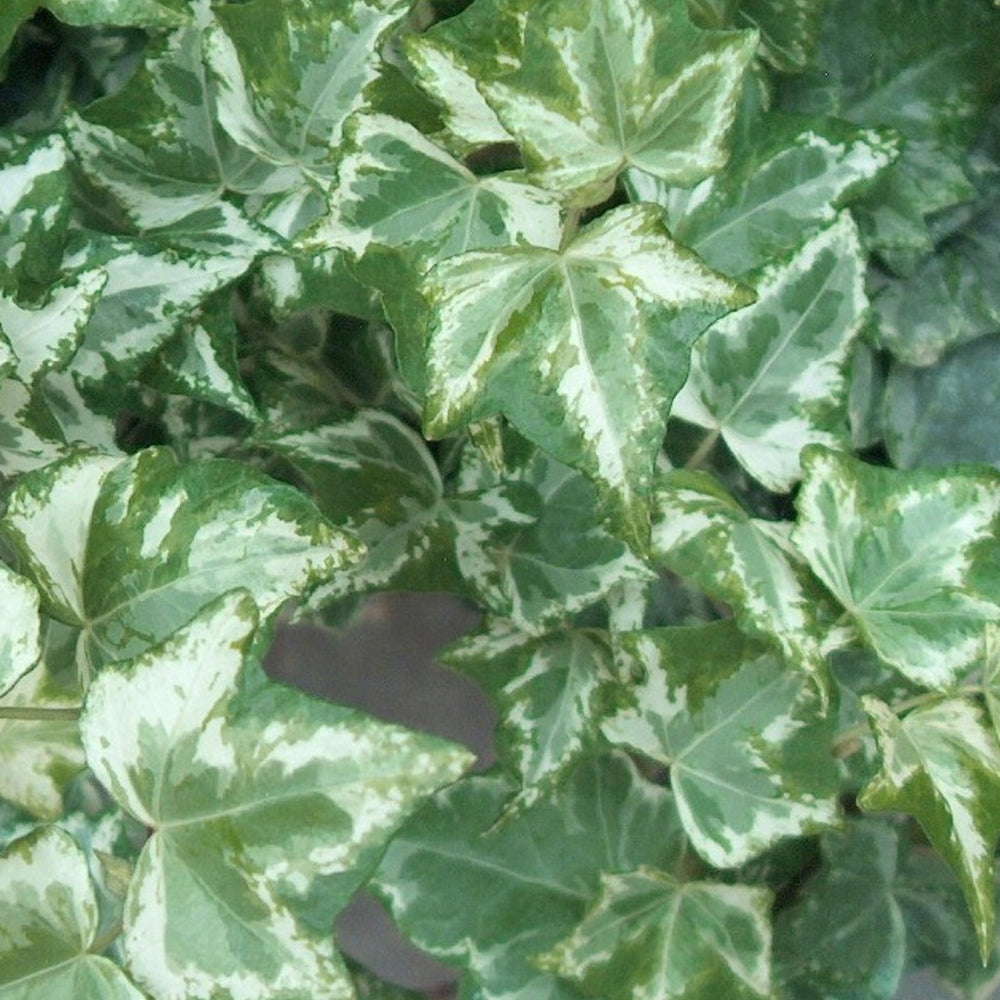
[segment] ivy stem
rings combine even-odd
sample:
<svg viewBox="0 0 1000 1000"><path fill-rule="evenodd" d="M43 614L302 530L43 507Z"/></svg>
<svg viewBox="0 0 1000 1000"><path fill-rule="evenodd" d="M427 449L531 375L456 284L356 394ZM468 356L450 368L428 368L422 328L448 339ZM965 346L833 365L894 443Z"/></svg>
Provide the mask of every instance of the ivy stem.
<svg viewBox="0 0 1000 1000"><path fill-rule="evenodd" d="M697 448L685 463L684 468L688 470L696 470L700 468L705 460L713 450L719 439L720 435L720 430L716 429L705 435Z"/></svg>
<svg viewBox="0 0 1000 1000"><path fill-rule="evenodd" d="M27 721L75 721L79 719L80 713L80 707L66 708L48 708L40 706L0 706L0 719L7 719Z"/></svg>

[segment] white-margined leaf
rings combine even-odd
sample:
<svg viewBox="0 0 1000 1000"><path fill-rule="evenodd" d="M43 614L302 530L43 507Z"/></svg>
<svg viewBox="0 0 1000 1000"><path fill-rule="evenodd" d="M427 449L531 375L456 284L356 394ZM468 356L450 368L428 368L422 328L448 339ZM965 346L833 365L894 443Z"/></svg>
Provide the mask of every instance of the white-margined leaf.
<svg viewBox="0 0 1000 1000"><path fill-rule="evenodd" d="M124 808L153 831L137 863L125 908L124 944L129 970L161 1000L213 999L222 990L251 1000L285 994L345 1000L353 996L349 978L327 937L309 931L295 911L316 878L351 872L356 886L378 855L387 837L422 797L457 778L472 759L466 750L266 682L239 699L257 616L254 601L244 591L221 597L166 642L127 664L108 666L91 685L81 726L89 766Z"/></svg>
<svg viewBox="0 0 1000 1000"><path fill-rule="evenodd" d="M34 666L40 655L39 595L36 589L28 579L16 573L4 564L0 562L0 606L4 609L3 620L0 624L0 696L7 692L21 676Z"/></svg>
<svg viewBox="0 0 1000 1000"><path fill-rule="evenodd" d="M995 542L1000 504L1000 476L988 468L954 467L945 474L939 470L900 471L874 467L817 446L803 453L804 482L798 497L799 521L791 537L815 573L842 606L863 639L883 659L911 681L927 687L946 688L982 654L984 624L997 618L997 600L993 594L981 594L972 586L976 564L997 559L988 552Z"/></svg>
<svg viewBox="0 0 1000 1000"><path fill-rule="evenodd" d="M867 304L864 288L865 263L852 219L844 212L834 224L810 238L789 260L765 269L753 281L758 297L754 304L716 322L695 344L687 383L673 402L672 414L721 436L743 467L773 492L787 492L800 477L799 452L808 444L842 445L847 435L845 368L850 347L866 316Z"/></svg>

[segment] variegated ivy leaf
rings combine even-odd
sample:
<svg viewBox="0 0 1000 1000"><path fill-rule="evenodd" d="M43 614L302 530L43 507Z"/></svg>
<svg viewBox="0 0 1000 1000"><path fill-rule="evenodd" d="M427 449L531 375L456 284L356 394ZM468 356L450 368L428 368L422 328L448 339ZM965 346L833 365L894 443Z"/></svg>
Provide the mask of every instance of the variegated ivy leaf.
<svg viewBox="0 0 1000 1000"><path fill-rule="evenodd" d="M190 0L47 0L46 6L63 22L77 26L102 25L109 24L150 28L169 28L183 23L190 14Z"/></svg>
<svg viewBox="0 0 1000 1000"><path fill-rule="evenodd" d="M620 519L625 538L642 546L648 535L648 499L654 462L662 443L667 407L685 377L690 343L710 320L749 301L747 291L709 270L668 238L658 210L652 206L628 206L613 210L585 228L563 251L526 247L469 253L441 262L430 271L424 287L435 317L428 344L428 393L424 423L430 436L441 437L472 421L501 412L527 437L563 462L587 472Z"/></svg>
<svg viewBox="0 0 1000 1000"><path fill-rule="evenodd" d="M559 203L552 194L509 176L479 177L408 124L385 115L368 114L354 118L346 130L349 151L341 162L332 201L332 233L325 235L322 223L315 236L321 243L337 236L358 257L371 243L404 248L419 255L421 268L428 268L433 262L468 251L522 243L557 248L561 235Z"/></svg>
<svg viewBox="0 0 1000 1000"><path fill-rule="evenodd" d="M719 169L726 160L725 134L732 123L744 71L756 51L756 32L703 32L689 22L684 0L601 0L583 7L571 0L555 0L532 8L526 21L523 60L518 68L495 82L487 80L480 87L505 127L520 140L529 171L544 186L565 192L588 187L598 193L591 200L602 201L620 171L631 165L675 184L690 185Z"/></svg>
<svg viewBox="0 0 1000 1000"><path fill-rule="evenodd" d="M472 759L467 751L267 682L240 695L257 618L254 601L243 591L221 597L164 643L131 662L106 668L91 685L81 726L89 765L123 807L153 831L138 861L125 906L124 947L130 972L157 997L170 1000L218 997L220 991L250 999L287 995L348 1000L353 995L350 980L327 936L310 931L295 912L317 878L349 873L350 888L339 888L341 908L376 859L387 837L421 798L459 776Z"/></svg>
<svg viewBox="0 0 1000 1000"><path fill-rule="evenodd" d="M738 13L737 23L751 25L761 33L761 56L777 70L787 73L800 72L808 66L819 37L827 0L742 0Z"/></svg>
<svg viewBox="0 0 1000 1000"><path fill-rule="evenodd" d="M0 332L16 354L15 372L20 381L28 385L52 368L65 368L77 350L85 327L92 315L107 279L107 273L102 267L79 273L69 280L51 289L45 302L37 306L23 308L12 298L0 292Z"/></svg>
<svg viewBox="0 0 1000 1000"><path fill-rule="evenodd" d="M812 237L791 258L764 270L753 280L758 298L752 305L715 323L694 345L688 380L674 401L671 414L708 429L713 436L721 436L740 464L772 492L787 492L800 477L799 453L806 444L819 443L835 446L845 443L847 428L845 369L852 340L858 335L868 307L864 287L865 263L852 219L844 212L835 223Z"/></svg>
<svg viewBox="0 0 1000 1000"><path fill-rule="evenodd" d="M611 742L631 747L669 766L681 820L696 850L717 868L738 866L784 838L811 832L836 822L839 783L836 765L829 751L837 723L831 714L825 718L815 687L776 656L743 637L730 621L701 626L662 628L618 636L623 654L638 666L645 679L635 686L629 703L604 723L603 731Z"/></svg>
<svg viewBox="0 0 1000 1000"><path fill-rule="evenodd" d="M50 614L82 629L85 652L94 665L135 654L171 633L212 598L236 586L247 586L265 617L273 613L289 598L301 595L358 556L359 545L352 537L333 528L301 493L240 464L219 459L180 464L167 449L153 449L123 461L83 455L20 478L1 526L5 537L28 566Z"/></svg>
<svg viewBox="0 0 1000 1000"><path fill-rule="evenodd" d="M451 645L440 657L443 664L474 677L497 707L500 718L497 751L503 765L518 778L521 788L505 806L506 820L530 806L564 778L569 769L586 753L601 743L599 725L618 683L609 636L596 629L562 629L540 637L527 634L508 622L492 621L480 632Z"/></svg>
<svg viewBox="0 0 1000 1000"><path fill-rule="evenodd" d="M84 996L96 1000L142 1000L142 995L115 963L91 951L98 931L98 905L84 853L69 834L49 825L13 842L0 857L0 896L4 901L4 918L0 926L0 999L5 1000L75 1000Z"/></svg>
<svg viewBox="0 0 1000 1000"><path fill-rule="evenodd" d="M40 655L39 593L29 580L19 575L4 564L0 562L0 606L4 609L3 620L0 624L0 696L7 692L21 676L34 666Z"/></svg>
<svg viewBox="0 0 1000 1000"><path fill-rule="evenodd" d="M982 679L985 701L994 732L1000 740L1000 626L995 622L990 622L985 627L984 636L983 675Z"/></svg>
<svg viewBox="0 0 1000 1000"><path fill-rule="evenodd" d="M672 874L683 859L685 845L670 792L643 780L626 757L606 755L581 763L567 784L509 823L490 830L512 787L498 776L465 779L431 801L394 838L376 875L375 888L387 901L400 928L416 945L442 960L468 968L467 990L483 1000L576 1000L579 991L538 968L534 957L568 936L581 921L599 888L600 872L632 871L646 865Z"/></svg>
<svg viewBox="0 0 1000 1000"><path fill-rule="evenodd" d="M691 190L675 188L634 168L626 173L626 184L634 200L654 201L666 208L670 230L678 241L696 251L709 265L729 274L743 274L790 255L812 231L835 221L838 207L870 185L898 154L898 140L873 129L862 130L832 119L812 119L767 113L732 131L732 155L723 169Z"/></svg>
<svg viewBox="0 0 1000 1000"><path fill-rule="evenodd" d="M881 658L913 682L927 687L946 688L982 654L984 624L997 618L997 598L990 593L982 595L973 588L973 570L992 552L1000 511L1000 476L988 469L971 467L906 472L874 467L820 447L808 448L803 455L804 483L797 499L800 518L791 538L811 567L845 610L863 639Z"/></svg>
<svg viewBox="0 0 1000 1000"><path fill-rule="evenodd" d="M711 1000L723 996L741 1000L770 997L770 892L759 887L679 880L652 868L621 874L602 874L599 896L572 934L538 959L539 966L577 984L586 995L619 1000Z"/></svg>
<svg viewBox="0 0 1000 1000"><path fill-rule="evenodd" d="M512 142L513 138L500 122L480 91L479 82L510 72L520 64L525 24L532 0L476 0L457 15L438 22L423 34L404 36L403 49L420 85L440 107L449 132L448 139L462 151L492 144Z"/></svg>
<svg viewBox="0 0 1000 1000"><path fill-rule="evenodd" d="M214 10L215 24L206 35L205 56L217 84L217 117L222 126L238 144L277 166L293 164L320 178L330 179L345 120L364 104L364 89L378 75L381 41L400 24L410 8L409 0L291 0L258 0L252 4L221 6Z"/></svg>
<svg viewBox="0 0 1000 1000"><path fill-rule="evenodd" d="M826 674L821 644L823 636L817 613L818 597L807 573L789 559L765 523L753 518L708 475L677 470L663 475L657 487L651 549L667 568L695 584L707 594L730 605L743 632L777 644L788 662L820 679Z"/></svg>
<svg viewBox="0 0 1000 1000"><path fill-rule="evenodd" d="M954 698L914 710L901 719L880 700L868 695L863 700L881 755L881 771L861 792L859 803L864 809L908 812L918 820L930 841L957 874L974 921L982 960L986 961L994 943L996 921L994 852L1000 833L1000 747L984 710L970 701Z"/></svg>
<svg viewBox="0 0 1000 1000"><path fill-rule="evenodd" d="M803 1000L861 997L871 1000L895 1000L907 957L908 936L901 911L893 892L899 850L898 835L892 827L874 821L852 819L842 831L826 831L819 840L823 863L819 872L807 881L791 906L782 909L776 917L774 933L775 977L781 984L781 995Z"/></svg>

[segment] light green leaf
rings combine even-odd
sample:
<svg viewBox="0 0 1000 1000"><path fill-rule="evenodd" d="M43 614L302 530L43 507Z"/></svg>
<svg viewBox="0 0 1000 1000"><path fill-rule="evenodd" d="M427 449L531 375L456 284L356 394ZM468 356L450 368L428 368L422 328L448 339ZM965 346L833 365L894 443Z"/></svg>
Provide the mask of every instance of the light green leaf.
<svg viewBox="0 0 1000 1000"><path fill-rule="evenodd" d="M607 756L582 763L567 785L513 821L487 832L512 788L497 776L466 779L431 801L393 840L376 876L376 890L387 900L402 931L419 946L444 961L469 968L475 995L487 1000L573 1000L579 993L536 967L533 958L573 932L599 888L600 872L633 871L644 864L670 873L682 857L684 847L670 793L643 780L625 757Z"/></svg>
<svg viewBox="0 0 1000 1000"><path fill-rule="evenodd" d="M21 23L30 18L36 9L35 0L11 0L0 13L0 58L4 55L10 46Z"/></svg>
<svg viewBox="0 0 1000 1000"><path fill-rule="evenodd" d="M243 592L220 598L161 646L128 663L107 667L91 685L81 726L89 765L122 806L154 831L140 856L125 908L124 945L130 970L152 993L165 1000L217 997L220 989L246 998L290 995L337 998L353 996L349 978L327 938L310 932L295 915L295 901L303 899L316 878L350 871L356 886L392 831L423 796L458 777L471 760L467 751L269 683L234 703L245 681L245 662L256 625L255 603Z"/></svg>
<svg viewBox="0 0 1000 1000"><path fill-rule="evenodd" d="M107 279L107 273L102 267L77 274L67 281L51 289L46 301L41 305L23 308L13 299L0 292L0 331L14 350L17 359L15 369L17 377L28 385L52 368L65 368L77 350L85 327L92 315Z"/></svg>
<svg viewBox="0 0 1000 1000"><path fill-rule="evenodd" d="M189 13L190 0L47 0L46 6L62 21L76 26L99 25L137 26L147 28L168 28L182 24Z"/></svg>
<svg viewBox="0 0 1000 1000"><path fill-rule="evenodd" d="M797 901L777 914L774 933L775 973L781 985L781 996L794 1000L895 1000L904 968L907 940L903 917L893 893L898 851L897 834L891 827L868 820L853 821L842 831L823 833L820 843L824 867L799 888Z"/></svg>
<svg viewBox="0 0 1000 1000"><path fill-rule="evenodd" d="M816 614L817 596L801 568L793 564L771 533L775 525L756 520L749 515L707 475L674 471L662 477L656 496L651 546L655 555L666 567L692 582L710 596L729 604L741 629L749 635L772 642L781 650L788 662L820 679L826 672L821 644L822 634Z"/></svg>
<svg viewBox="0 0 1000 1000"><path fill-rule="evenodd" d="M669 766L680 817L693 845L709 863L719 868L740 865L785 837L810 833L837 821L837 769L829 750L837 724L833 718L824 719L814 685L775 656L745 639L729 621L702 626L654 629L618 636L624 657L635 663L644 679L636 685L629 703L604 723L604 733L611 742L631 747Z"/></svg>
<svg viewBox="0 0 1000 1000"><path fill-rule="evenodd" d="M769 112L753 119L749 126L733 129L731 158L723 169L690 191L674 188L641 171L629 170L624 180L634 199L657 202L667 210L670 230L678 241L695 250L710 266L731 274L743 274L791 254L814 229L834 223L839 206L870 184L898 153L898 142L874 129L862 130L831 119L810 120Z"/></svg>
<svg viewBox="0 0 1000 1000"><path fill-rule="evenodd" d="M142 995L111 960L89 952L98 928L98 907L85 856L71 836L55 827L43 827L11 844L0 858L0 895L4 900L4 919L0 929L0 997L4 1000L77 1000L81 997L96 1000L142 1000Z"/></svg>
<svg viewBox="0 0 1000 1000"><path fill-rule="evenodd" d="M695 343L688 380L674 401L672 414L721 436L739 462L772 492L788 492L800 477L799 453L808 443L843 445L847 434L845 369L851 344L859 332L868 307L864 287L865 263L852 219L844 212L837 221L808 240L790 259L766 269L754 281L758 297L754 304L718 321Z"/></svg>
<svg viewBox="0 0 1000 1000"><path fill-rule="evenodd" d="M891 365L886 382L884 411L886 447L895 466L906 469L923 466L938 466L970 461L987 462L1000 467L1000 439L996 432L1000 414L1000 338L989 335L952 350L933 365L920 368L898 363Z"/></svg>
<svg viewBox="0 0 1000 1000"><path fill-rule="evenodd" d="M928 687L946 688L982 653L983 624L998 617L996 601L979 596L970 583L982 547L995 536L1000 505L1000 475L975 467L906 472L871 466L818 447L808 449L803 456L804 483L797 499L800 519L791 537L813 570L845 610L862 637L880 657L913 682Z"/></svg>
<svg viewBox="0 0 1000 1000"><path fill-rule="evenodd" d="M723 996L734 998L770 998L770 892L759 888L708 882L680 882L662 872L643 868L627 874L602 874L600 895L573 934L537 960L540 966L578 984L586 995L622 1000L708 1000Z"/></svg>
<svg viewBox="0 0 1000 1000"><path fill-rule="evenodd" d="M16 573L4 564L0 563L0 606L4 609L3 620L0 624L0 696L6 693L18 679L35 665L40 654L39 594L30 581Z"/></svg>
<svg viewBox="0 0 1000 1000"><path fill-rule="evenodd" d="M346 131L349 150L339 166L337 186L332 197L331 233L326 235L321 223L314 238L322 243L336 235L359 258L371 243L404 248L416 254L424 270L436 261L468 251L522 243L557 248L561 236L560 207L553 195L508 176L476 177L471 171L406 123L384 115L367 114L354 119Z"/></svg>
<svg viewBox="0 0 1000 1000"><path fill-rule="evenodd" d="M876 737L881 757L881 772L863 789L858 802L865 810L887 810L907 812L918 820L931 843L956 873L974 920L982 961L986 961L994 943L996 922L994 850L1000 833L1000 749L985 712L972 702L955 698L916 709L900 720L887 705L869 695L862 701Z"/></svg>
<svg viewBox="0 0 1000 1000"><path fill-rule="evenodd" d="M616 208L589 226L563 251L524 247L464 254L438 264L430 272L424 288L435 316L429 339L427 403L424 422L430 436L444 436L467 423L502 411L524 435L560 460L589 474L620 517L626 538L641 545L648 534L648 497L655 457L662 444L665 411L684 378L690 341L715 317L748 301L744 289L709 271L667 237L658 210L648 205ZM522 392L525 383L534 387L530 396Z"/></svg>
<svg viewBox="0 0 1000 1000"><path fill-rule="evenodd" d="M594 186L605 192L623 169L631 165L675 184L691 185L721 167L726 160L725 135L733 120L743 74L758 45L756 32L703 32L689 23L684 0L654 3L649 0L601 0L584 8L570 0L555 0L531 9L526 23L523 59L519 67L495 82L488 80L479 85L503 124L521 143L529 171L544 187L567 191Z"/></svg>
<svg viewBox="0 0 1000 1000"><path fill-rule="evenodd" d="M221 125L238 144L277 166L296 165L315 176L330 179L345 120L364 103L363 90L377 76L382 40L406 15L410 0L337 0L331 4L309 0L256 0L248 4L222 6L213 11L217 24L207 31L204 53L217 85L217 117Z"/></svg>

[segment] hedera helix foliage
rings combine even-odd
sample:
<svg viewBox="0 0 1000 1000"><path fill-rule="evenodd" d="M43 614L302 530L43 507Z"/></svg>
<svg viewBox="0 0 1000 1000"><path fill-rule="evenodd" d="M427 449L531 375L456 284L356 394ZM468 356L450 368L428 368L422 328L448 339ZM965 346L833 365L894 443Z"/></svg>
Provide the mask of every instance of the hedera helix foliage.
<svg viewBox="0 0 1000 1000"><path fill-rule="evenodd" d="M893 998L906 972L930 966L962 997L987 997L998 978L995 853L1000 827L1000 351L1000 10L983 0L247 0L7 0L0 13L0 473L5 481L0 533L0 1000L399 997L338 953L333 921L362 886L378 893L407 937L460 972L466 1000ZM466 749L282 687L261 667L276 626L291 616L343 626L364 597L386 590L450 591L482 610L482 624L443 655L495 702L499 763L478 775Z"/></svg>

